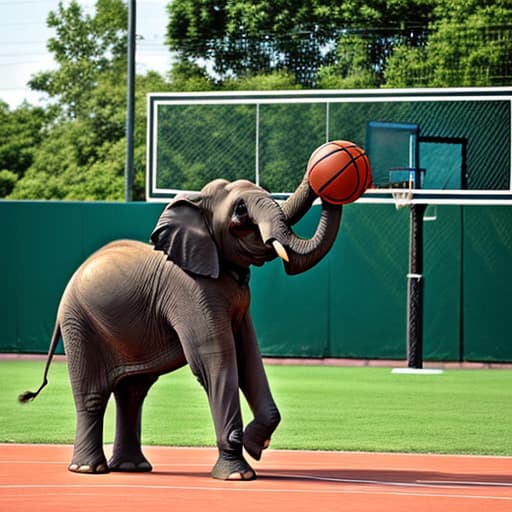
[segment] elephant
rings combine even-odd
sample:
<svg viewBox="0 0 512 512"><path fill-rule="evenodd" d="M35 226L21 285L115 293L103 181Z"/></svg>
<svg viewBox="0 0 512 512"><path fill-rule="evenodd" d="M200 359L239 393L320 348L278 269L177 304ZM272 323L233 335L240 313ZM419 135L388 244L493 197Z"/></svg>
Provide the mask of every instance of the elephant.
<svg viewBox="0 0 512 512"><path fill-rule="evenodd" d="M48 371L58 342L62 337L76 412L76 428L72 459L67 469L80 473L106 473L110 471L151 471L152 467L141 449L141 423L143 400L158 377L188 364L192 372L206 392L215 430L218 457L211 472L213 479L253 480L257 475L245 458L243 450L255 460L259 460L281 418L269 386L249 309L250 297L249 287L250 265L259 266L278 257L283 260L285 271L291 275L303 272L317 264L327 253L335 241L341 221L342 207L323 201L317 227L310 239L301 238L291 229L311 207L317 198L309 185L306 172L298 188L281 204L267 191L247 180L230 181L217 179L205 185L200 191L177 195L163 210L148 243L132 240L119 240L108 243L86 259L69 280L60 301L41 386L36 392L26 392L18 398L23 402L34 399L48 382ZM107 403L113 393L116 404L116 427L111 459L107 462L103 449L103 418ZM239 390L244 394L253 415L252 420L243 429Z"/></svg>

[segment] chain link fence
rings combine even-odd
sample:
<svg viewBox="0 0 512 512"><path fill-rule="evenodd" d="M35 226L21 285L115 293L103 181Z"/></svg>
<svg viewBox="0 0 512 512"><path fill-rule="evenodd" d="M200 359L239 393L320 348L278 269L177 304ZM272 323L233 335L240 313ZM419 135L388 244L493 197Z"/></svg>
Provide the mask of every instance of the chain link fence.
<svg viewBox="0 0 512 512"><path fill-rule="evenodd" d="M322 77L336 78L342 87L345 80L348 87L355 81L365 87L490 86L504 86L512 84L512 25L475 25L470 27L446 23L433 28L420 26L395 29L318 27L286 34L268 34L239 38L227 37L204 40L189 39L180 43L182 57L196 59L201 58L210 74L221 79L283 71L293 75L297 84L307 88L327 87L331 82L326 82Z"/></svg>
<svg viewBox="0 0 512 512"><path fill-rule="evenodd" d="M217 102L217 104L171 105L159 108L156 166L157 170L156 185L158 189L200 190L206 183L216 178L222 178L232 181L239 179L248 179L277 194L289 192L295 189L302 179L310 153L326 140L326 105L322 103L308 103L238 104Z"/></svg>

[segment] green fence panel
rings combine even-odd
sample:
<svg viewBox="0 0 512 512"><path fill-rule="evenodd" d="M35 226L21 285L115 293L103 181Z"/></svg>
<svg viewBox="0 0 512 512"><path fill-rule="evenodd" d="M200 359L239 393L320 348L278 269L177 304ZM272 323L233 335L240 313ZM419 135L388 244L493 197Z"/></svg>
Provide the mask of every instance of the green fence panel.
<svg viewBox="0 0 512 512"><path fill-rule="evenodd" d="M464 265L463 269L464 281L463 291L464 303L463 313L464 347L464 359L478 361L512 361L512 339L510 318L511 314L511 304L510 293L512 289L512 207L492 207L464 207Z"/></svg>
<svg viewBox="0 0 512 512"><path fill-rule="evenodd" d="M16 243L17 247L16 254L18 274L16 295L17 305L17 340L20 351L25 351L26 346L30 351L41 352L47 350L54 325L53 325L60 296L69 278L81 260L81 240L77 235L82 229L73 229L75 225L80 226L83 210L78 205L70 204L63 208L48 206L44 207L37 203L26 203L20 211L17 222Z"/></svg>
<svg viewBox="0 0 512 512"><path fill-rule="evenodd" d="M397 211L393 205L367 205L353 204L344 208L341 230L329 259L330 265L330 354L334 357L377 358L405 359L406 347L405 337L406 313L406 283L408 244L408 215L406 211Z"/></svg>
<svg viewBox="0 0 512 512"><path fill-rule="evenodd" d="M2 327L0 331L0 350L7 352L46 352L53 329L58 303L68 280L74 271L88 255L105 243L118 238L127 237L146 241L164 205L139 203L124 204L116 203L32 202L0 201L1 234L5 249L0 257L0 266L2 289L0 300Z"/></svg>
<svg viewBox="0 0 512 512"><path fill-rule="evenodd" d="M4 207L0 201L0 244L2 248L0 252L0 351L9 352L17 352L17 320L18 298L17 284L19 269L16 250L18 245L16 238L17 234L17 213L13 207Z"/></svg>
<svg viewBox="0 0 512 512"><path fill-rule="evenodd" d="M462 250L462 206L444 206L436 205L427 207L424 218L424 299L423 340L423 355L425 359L434 360L457 361L461 359L461 335L460 324L461 320Z"/></svg>
<svg viewBox="0 0 512 512"><path fill-rule="evenodd" d="M407 209L396 211L392 205L353 204L345 207L339 236L327 257L309 272L296 276L287 276L279 259L252 271L252 312L262 351L265 355L307 357L406 358L406 301L408 261L409 213ZM424 357L428 360L512 361L509 319L510 301L508 295L512 285L512 209L508 207L467 207L437 206L427 208L424 230ZM0 232L3 250L0 255L0 352L46 352L53 327L59 299L69 278L79 264L96 249L115 238L131 238L146 242L164 205L151 203L0 202ZM315 206L297 227L299 235L309 238L316 226L321 207Z"/></svg>
<svg viewBox="0 0 512 512"><path fill-rule="evenodd" d="M151 233L165 204L147 203L97 203L92 207L84 209L83 238L83 243L86 257L98 248L111 241L125 238L148 242Z"/></svg>
<svg viewBox="0 0 512 512"><path fill-rule="evenodd" d="M322 357L328 356L328 299L329 282L328 257L307 272L292 276L287 275L280 260L273 261L260 268L253 269L251 280L251 309L262 353L267 356ZM310 237L317 225L320 208L315 206L297 226L296 231L299 236Z"/></svg>

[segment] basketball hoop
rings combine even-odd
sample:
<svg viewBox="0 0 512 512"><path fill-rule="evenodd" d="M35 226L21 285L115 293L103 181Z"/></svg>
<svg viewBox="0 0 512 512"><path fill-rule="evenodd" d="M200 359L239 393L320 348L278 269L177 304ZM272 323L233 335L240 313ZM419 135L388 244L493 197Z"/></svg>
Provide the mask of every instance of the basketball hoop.
<svg viewBox="0 0 512 512"><path fill-rule="evenodd" d="M412 190L404 189L393 189L392 194L395 204L396 209L400 209L411 205L412 200L413 196Z"/></svg>
<svg viewBox="0 0 512 512"><path fill-rule="evenodd" d="M402 188L392 188L391 191L395 204L396 209L400 209L411 205L413 196L412 183L412 179L409 179L408 183L408 187Z"/></svg>

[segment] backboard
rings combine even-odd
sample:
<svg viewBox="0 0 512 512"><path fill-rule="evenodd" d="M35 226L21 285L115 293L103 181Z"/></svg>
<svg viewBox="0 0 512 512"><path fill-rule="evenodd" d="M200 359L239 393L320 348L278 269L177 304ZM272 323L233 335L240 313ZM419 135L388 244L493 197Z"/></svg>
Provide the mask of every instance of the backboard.
<svg viewBox="0 0 512 512"><path fill-rule="evenodd" d="M374 185L358 202L366 203L394 203L392 189L412 182L412 202L420 204L512 204L512 87L497 88L405 89L297 91L211 93L148 94L147 197L148 201L166 201L182 190L198 190L211 179L222 177L230 180L245 178L264 186L279 198L291 193L301 180L309 157L316 147L329 140L340 139L351 140L367 150L372 165Z"/></svg>

